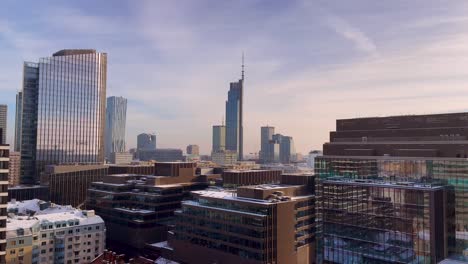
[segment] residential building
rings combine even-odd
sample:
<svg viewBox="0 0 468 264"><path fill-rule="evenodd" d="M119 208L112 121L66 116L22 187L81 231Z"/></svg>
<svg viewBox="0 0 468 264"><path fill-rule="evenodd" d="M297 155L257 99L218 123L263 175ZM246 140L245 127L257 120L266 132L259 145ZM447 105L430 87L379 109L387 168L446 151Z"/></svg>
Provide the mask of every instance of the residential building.
<svg viewBox="0 0 468 264"><path fill-rule="evenodd" d="M171 149L169 148L163 149L159 148L161 149L149 150L145 150L139 151L139 159L142 161L148 161L152 160L160 162L180 161L184 160L183 153L184 152L180 149Z"/></svg>
<svg viewBox="0 0 468 264"><path fill-rule="evenodd" d="M156 150L156 135L154 134L144 133L137 135L137 151L151 151Z"/></svg>
<svg viewBox="0 0 468 264"><path fill-rule="evenodd" d="M130 164L133 160L133 154L132 154L128 152L112 152L110 155L110 157L109 162L112 164Z"/></svg>
<svg viewBox="0 0 468 264"><path fill-rule="evenodd" d="M249 185L270 184L275 184L280 182L281 178L282 172L278 170L226 170L222 172L223 185L226 187L235 187Z"/></svg>
<svg viewBox="0 0 468 264"><path fill-rule="evenodd" d="M0 144L6 144L7 134L7 105L1 104L0 105L0 130L2 130L2 132L0 138Z"/></svg>
<svg viewBox="0 0 468 264"><path fill-rule="evenodd" d="M234 151L226 150L219 150L221 151L216 151L211 153L211 161L217 164L223 166L235 164L238 162L238 153Z"/></svg>
<svg viewBox="0 0 468 264"><path fill-rule="evenodd" d="M465 157L468 153L468 113L453 113L449 114L421 115L380 117L337 120L337 130L330 133L330 142L323 144L323 155L315 158L315 173L321 181L331 177L339 176L357 179L380 179L386 182L399 181L430 182L441 181L448 185L454 195L454 200L447 202L455 207L454 215L448 215L449 223L455 227L455 236L448 235L445 242L448 246L448 257L460 261L468 261L468 215L465 207L468 202L468 174L464 173L468 168L468 161Z"/></svg>
<svg viewBox="0 0 468 264"><path fill-rule="evenodd" d="M436 185L425 183L399 182L387 182L371 180L358 180L332 177L322 181L320 185L320 205L322 218L321 225L322 231L319 249L323 255L323 263L438 263L447 256L448 248L447 240L454 237L454 230L453 225L449 224L453 215L453 192L448 191L446 186Z"/></svg>
<svg viewBox="0 0 468 264"><path fill-rule="evenodd" d="M9 164L9 145L4 144L0 144L0 263L5 263L6 245L5 238L6 240L6 234L5 230L6 224L6 217L7 215L6 208L8 201L8 186Z"/></svg>
<svg viewBox="0 0 468 264"><path fill-rule="evenodd" d="M107 159L111 159L112 153L119 153L126 152L125 136L126 122L127 102L127 98L112 96L107 98L106 113L105 141L105 150Z"/></svg>
<svg viewBox="0 0 468 264"><path fill-rule="evenodd" d="M186 151L187 154L190 155L200 155L199 146L197 145L188 145Z"/></svg>
<svg viewBox="0 0 468 264"><path fill-rule="evenodd" d="M9 168L9 174L8 179L9 185L10 187L15 186L20 184L20 170L21 160L21 156L19 152L11 152L10 150L9 157L10 155Z"/></svg>
<svg viewBox="0 0 468 264"><path fill-rule="evenodd" d="M242 78L237 82L230 82L230 88L228 92L228 98L226 102L226 149L232 151L238 152L238 159L240 162L243 158L243 100L244 78L244 65L242 61Z"/></svg>
<svg viewBox="0 0 468 264"><path fill-rule="evenodd" d="M15 118L15 122L14 149L15 152L20 152L21 146L21 137L22 113L22 108L23 92L19 91L16 96L16 107Z"/></svg>
<svg viewBox="0 0 468 264"><path fill-rule="evenodd" d="M226 126L222 125L216 125L218 126L213 126L212 137L212 152L215 152L222 151L226 150Z"/></svg>
<svg viewBox="0 0 468 264"><path fill-rule="evenodd" d="M95 182L90 186L86 205L88 209L93 209L105 220L108 230L109 247L132 257L144 248L146 243L166 240L167 232L172 221L175 210L179 208L182 200L188 197L189 191L205 189L210 180L220 178L220 175L195 175L196 163L174 162L161 163L157 162L155 166L155 176L130 174L110 175L106 176L100 181Z"/></svg>
<svg viewBox="0 0 468 264"><path fill-rule="evenodd" d="M41 185L48 186L49 190L50 201L57 204L64 205L70 205L79 208L83 208L87 197L87 191L92 182L101 181L108 173L108 167L104 165L51 165L46 167L45 171L41 176Z"/></svg>
<svg viewBox="0 0 468 264"><path fill-rule="evenodd" d="M8 210L9 216L7 220L6 231L6 263L27 263L38 264L61 263L88 263L103 252L105 248L106 232L106 228L103 220L92 211L79 210L69 206L65 206L57 205L35 199L20 202L16 201L8 203Z"/></svg>
<svg viewBox="0 0 468 264"><path fill-rule="evenodd" d="M236 191L214 190L194 191L195 200L183 201L181 209L176 211L176 222L174 230L169 233L168 241L155 246L159 248L163 257L188 264L197 263L249 264L278 263L298 264L315 263L315 216L314 175L283 175L280 184L268 184L239 187Z"/></svg>
<svg viewBox="0 0 468 264"><path fill-rule="evenodd" d="M104 160L104 139L107 67L107 53L99 53L94 50L61 50L46 58L41 58L38 63L25 62L23 72L21 143L21 156L22 161L21 178L21 184L34 184L38 182L40 174L47 165L79 163L92 164L102 164Z"/></svg>

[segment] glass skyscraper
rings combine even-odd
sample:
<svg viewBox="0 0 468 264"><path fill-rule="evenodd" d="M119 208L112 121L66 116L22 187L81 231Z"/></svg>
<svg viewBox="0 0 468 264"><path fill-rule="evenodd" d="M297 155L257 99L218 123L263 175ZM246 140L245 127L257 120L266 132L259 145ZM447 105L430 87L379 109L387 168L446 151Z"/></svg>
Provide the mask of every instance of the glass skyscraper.
<svg viewBox="0 0 468 264"><path fill-rule="evenodd" d="M117 97L114 96L107 98L106 115L106 123L105 142L106 158L110 159L112 153L125 152L126 148L125 139L126 117L127 105L127 99L121 97Z"/></svg>
<svg viewBox="0 0 468 264"><path fill-rule="evenodd" d="M243 97L244 75L244 67L242 64L242 78L238 82L234 82L230 83L230 89L228 93L228 99L226 102L226 149L232 151L238 152L238 160L243 160Z"/></svg>
<svg viewBox="0 0 468 264"><path fill-rule="evenodd" d="M22 158L22 166L21 183L30 184L37 182L39 174L46 165L80 163L84 164L97 163L104 163L104 137L107 67L107 53L98 53L94 50L63 50L55 53L51 57L41 58L38 63L25 63L24 68L21 154Z"/></svg>
<svg viewBox="0 0 468 264"><path fill-rule="evenodd" d="M15 152L19 152L21 147L21 129L22 121L21 123L22 105L22 100L23 96L21 91L17 93L16 98L16 104L15 121L15 125L14 148Z"/></svg>

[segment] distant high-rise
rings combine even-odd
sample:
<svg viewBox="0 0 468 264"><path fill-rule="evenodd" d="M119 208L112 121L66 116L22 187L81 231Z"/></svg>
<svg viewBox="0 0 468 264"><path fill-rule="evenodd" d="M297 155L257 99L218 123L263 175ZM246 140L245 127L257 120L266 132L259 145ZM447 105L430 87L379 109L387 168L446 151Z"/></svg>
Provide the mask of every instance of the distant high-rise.
<svg viewBox="0 0 468 264"><path fill-rule="evenodd" d="M199 155L199 146L197 145L188 145L186 151L188 155Z"/></svg>
<svg viewBox="0 0 468 264"><path fill-rule="evenodd" d="M107 67L107 53L99 53L94 50L62 50L49 57L40 59L38 63L25 62L23 72L21 143L21 183L30 184L37 182L39 175L46 165L53 164L80 163L104 163L104 137Z"/></svg>
<svg viewBox="0 0 468 264"><path fill-rule="evenodd" d="M14 145L14 151L19 152L21 148L21 127L22 123L21 119L22 111L22 106L23 94L21 91L17 93L16 98L16 103L15 122L15 126Z"/></svg>
<svg viewBox="0 0 468 264"><path fill-rule="evenodd" d="M127 103L127 99L120 97L113 96L108 98L107 97L106 116L106 121L105 144L106 158L110 159L112 153L118 153L126 151L125 137L126 119Z"/></svg>
<svg viewBox="0 0 468 264"><path fill-rule="evenodd" d="M223 125L215 125L217 126L213 126L212 151L213 152L222 151L226 149L226 127Z"/></svg>
<svg viewBox="0 0 468 264"><path fill-rule="evenodd" d="M0 144L6 144L7 125L7 105L2 105L4 104L0 105L0 130L2 130L2 133L0 139Z"/></svg>
<svg viewBox="0 0 468 264"><path fill-rule="evenodd" d="M156 135L154 134L144 133L137 135L137 151L147 151L156 150Z"/></svg>
<svg viewBox="0 0 468 264"><path fill-rule="evenodd" d="M275 127L266 126L265 127L261 127L261 145L260 156L260 160L265 163L270 162L274 159L271 156L272 151L271 150L271 146L270 142L272 141L274 133Z"/></svg>
<svg viewBox="0 0 468 264"><path fill-rule="evenodd" d="M243 159L243 98L244 76L244 62L242 62L242 78L238 82L234 82L230 83L230 89L228 93L228 99L226 102L226 149L232 151L236 151L238 154L238 159L241 160Z"/></svg>

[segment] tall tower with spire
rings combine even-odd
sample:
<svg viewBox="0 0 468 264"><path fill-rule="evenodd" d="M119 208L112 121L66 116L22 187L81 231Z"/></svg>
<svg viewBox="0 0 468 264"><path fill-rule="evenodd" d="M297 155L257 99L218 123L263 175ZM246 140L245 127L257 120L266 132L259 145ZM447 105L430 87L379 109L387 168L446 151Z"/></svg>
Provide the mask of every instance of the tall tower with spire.
<svg viewBox="0 0 468 264"><path fill-rule="evenodd" d="M242 54L241 79L236 82L230 82L230 88L228 94L228 99L226 102L226 150L236 151L238 155L238 160L243 160L243 105L244 71L244 54Z"/></svg>

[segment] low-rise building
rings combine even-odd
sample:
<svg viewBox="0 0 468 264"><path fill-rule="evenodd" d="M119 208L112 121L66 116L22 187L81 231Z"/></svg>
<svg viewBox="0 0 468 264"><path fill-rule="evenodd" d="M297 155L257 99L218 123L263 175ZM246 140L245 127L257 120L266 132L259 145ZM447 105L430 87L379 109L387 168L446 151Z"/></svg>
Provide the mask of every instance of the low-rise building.
<svg viewBox="0 0 468 264"><path fill-rule="evenodd" d="M105 248L106 232L104 221L92 211L85 211L76 209L70 206L61 206L35 199L21 202L17 201L11 201L8 205L8 215L6 230L6 263L30 263L34 264L65 263L85 263L89 262L101 254Z"/></svg>
<svg viewBox="0 0 468 264"><path fill-rule="evenodd" d="M129 152L113 152L111 153L110 154L110 158L109 162L113 164L129 164L132 162L133 158L133 154L132 154Z"/></svg>

